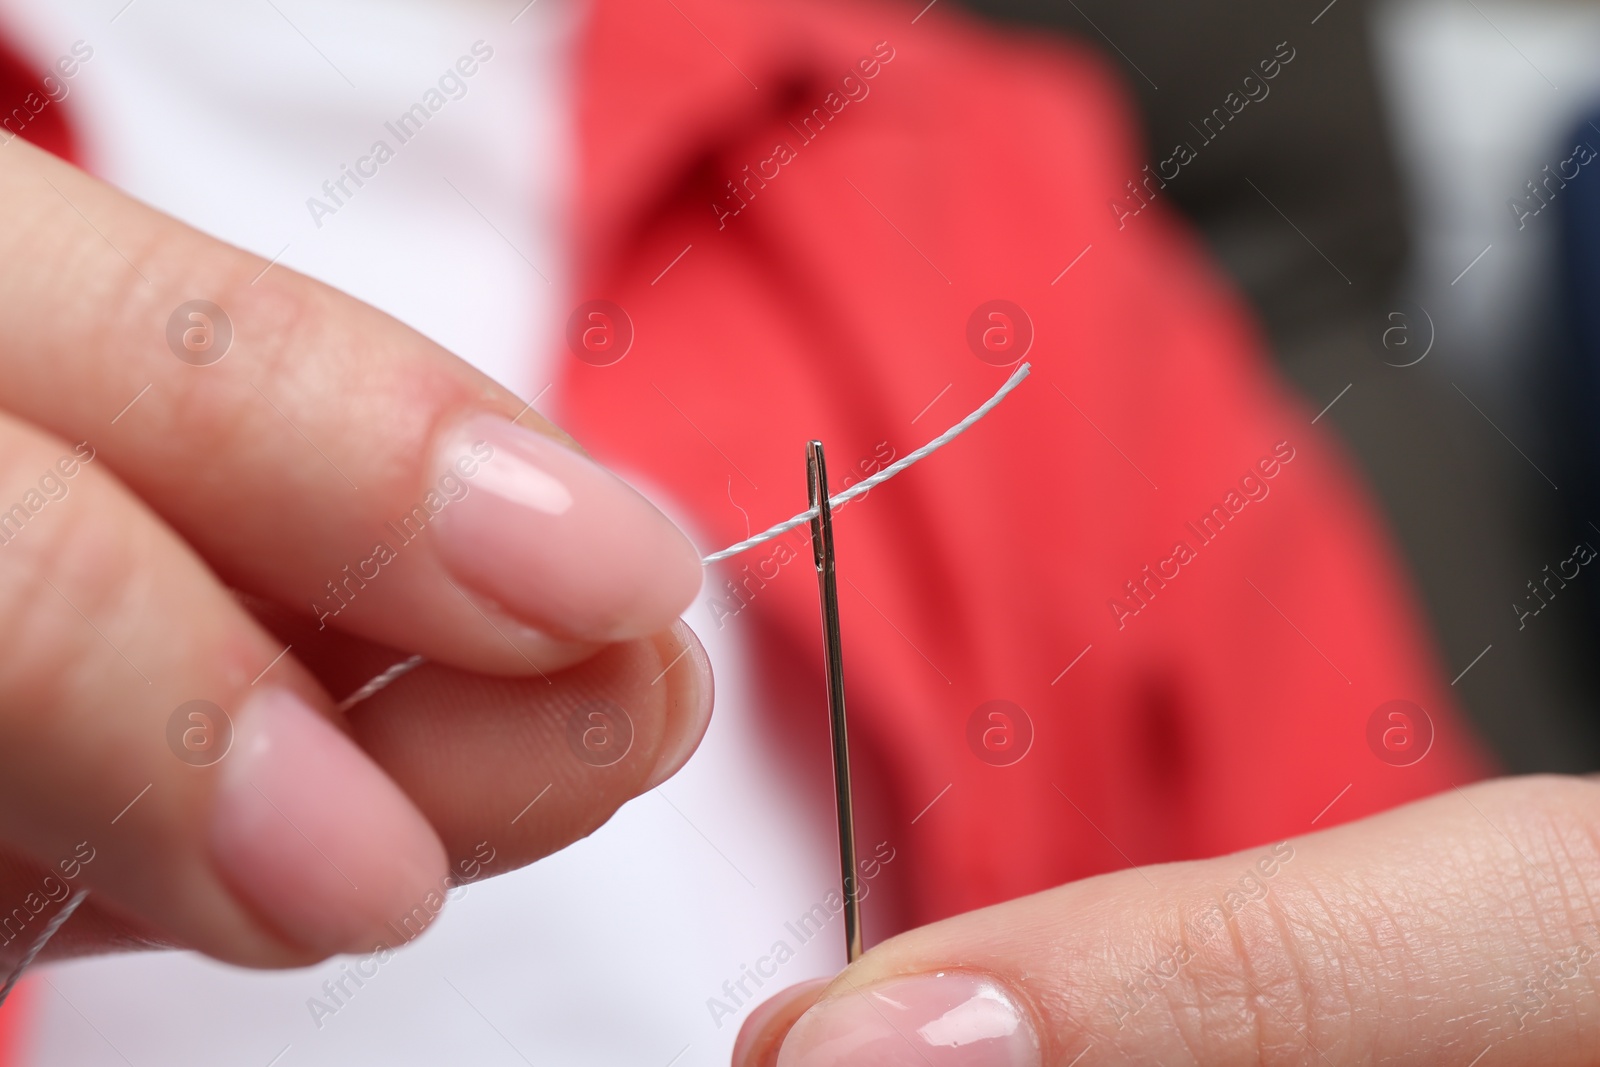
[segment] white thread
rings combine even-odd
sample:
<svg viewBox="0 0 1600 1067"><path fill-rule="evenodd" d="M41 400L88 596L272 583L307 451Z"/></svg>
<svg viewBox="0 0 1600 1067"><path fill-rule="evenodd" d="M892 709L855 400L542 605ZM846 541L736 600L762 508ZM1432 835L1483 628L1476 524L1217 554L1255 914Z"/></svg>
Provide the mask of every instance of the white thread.
<svg viewBox="0 0 1600 1067"><path fill-rule="evenodd" d="M957 438L985 416L1031 373L1031 364L1023 362L990 398L959 422L931 441L880 471L830 498L830 506L835 509L888 480ZM733 545L702 558L703 565L729 558L773 539L811 520L817 509L812 508ZM345 698L336 708L341 713L367 699L426 661L421 655L415 655L388 668Z"/></svg>
<svg viewBox="0 0 1600 1067"><path fill-rule="evenodd" d="M89 890L79 888L56 915L48 922L34 942L11 973L0 990L0 1004L3 1004L26 969L33 961L46 944L86 898Z"/></svg>
<svg viewBox="0 0 1600 1067"><path fill-rule="evenodd" d="M1023 362L991 398L958 423L925 445L868 478L829 498L830 505L834 510L892 477L954 440L987 414L1031 373L1031 365ZM779 536L810 521L817 513L817 508L811 508L762 532L703 558L702 563L707 564L731 557Z"/></svg>
<svg viewBox="0 0 1600 1067"><path fill-rule="evenodd" d="M336 711L342 713L373 695L407 673L421 665L426 660L420 655L413 655L407 659L391 666L370 680L348 696L336 706Z"/></svg>

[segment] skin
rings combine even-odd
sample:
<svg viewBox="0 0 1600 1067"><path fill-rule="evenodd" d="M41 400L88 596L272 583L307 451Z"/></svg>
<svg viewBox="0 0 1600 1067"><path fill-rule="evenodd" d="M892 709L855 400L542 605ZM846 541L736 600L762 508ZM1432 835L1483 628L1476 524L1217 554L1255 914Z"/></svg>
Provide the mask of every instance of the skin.
<svg viewBox="0 0 1600 1067"><path fill-rule="evenodd" d="M463 591L426 543L411 549L324 631L307 615L309 596L344 564L366 555L383 518L404 514L432 482L432 442L470 413L487 411L576 447L516 397L410 329L342 294L191 230L15 138L0 153L0 504L7 508L83 440L95 455L0 553L0 905L20 905L85 840L96 852L71 883L92 893L43 958L152 944L186 946L243 966L301 966L325 955L233 893L208 858L206 837L220 773L175 759L164 736L172 709L200 695L235 709L267 685L290 691L352 739L423 815L457 876L482 841L493 842L492 875L533 861L588 833L687 756L704 729L711 702L709 665L674 607L639 616L630 639L604 645L535 632L486 597ZM603 769L577 761L562 741L569 712L581 699L602 693L631 710L635 732L627 757ZM216 364L196 368L169 352L165 330L174 308L200 294L224 307L234 326L234 347ZM430 663L346 715L334 711L338 698L412 651ZM9 971L26 936L0 951L0 965Z"/></svg>
<svg viewBox="0 0 1600 1067"><path fill-rule="evenodd" d="M1372 1064L1580 1065L1600 1062L1600 786L1587 779L1537 777L1497 781L1455 790L1384 814L1288 842L1293 858L1274 864L1259 891L1208 937L1204 918L1272 854L1271 846L1210 860L1149 867L1092 878L907 932L872 949L825 988L795 987L753 1012L739 1039L735 1067L771 1067L794 1020L820 998L850 997L881 982L957 969L991 975L1009 989L1040 1036L1044 1064L1263 1065ZM1153 969L1166 977L1148 982L1140 1001L1131 1000L1124 983L1141 983Z"/></svg>

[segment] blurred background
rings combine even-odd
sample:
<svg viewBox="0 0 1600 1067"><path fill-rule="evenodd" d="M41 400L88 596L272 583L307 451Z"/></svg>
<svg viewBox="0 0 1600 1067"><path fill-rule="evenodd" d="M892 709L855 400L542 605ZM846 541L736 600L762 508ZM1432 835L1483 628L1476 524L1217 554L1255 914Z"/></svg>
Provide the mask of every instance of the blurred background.
<svg viewBox="0 0 1600 1067"><path fill-rule="evenodd" d="M1167 158L1179 142L1205 143L1197 128L1275 50L1295 56L1217 136L1162 192L1194 221L1261 316L1283 373L1344 439L1382 504L1432 622L1444 668L1466 710L1509 771L1585 771L1600 767L1596 640L1600 581L1573 557L1580 543L1600 548L1600 507L1596 507L1600 337L1600 63L1600 3L1544 0L1159 0L958 0L982 15L1033 31L1062 33L1101 51L1139 98L1150 163Z"/></svg>

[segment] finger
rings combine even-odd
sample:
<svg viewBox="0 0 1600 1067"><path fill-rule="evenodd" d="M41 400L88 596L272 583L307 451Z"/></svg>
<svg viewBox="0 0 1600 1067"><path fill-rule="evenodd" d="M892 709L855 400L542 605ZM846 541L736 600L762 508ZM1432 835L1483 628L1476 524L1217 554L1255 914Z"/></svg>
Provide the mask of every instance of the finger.
<svg viewBox="0 0 1600 1067"><path fill-rule="evenodd" d="M72 908L68 920L43 940L44 948L31 962L74 958L92 954L175 947L175 942L141 918L91 893L75 905L71 903L78 891L85 888L86 867L78 855L64 857L44 864L9 849L0 849L0 897L10 906L0 923L0 981L14 973L37 942L44 938L47 926L68 908ZM92 865L95 854L83 850Z"/></svg>
<svg viewBox="0 0 1600 1067"><path fill-rule="evenodd" d="M518 868L584 836L627 800L666 779L685 763L709 723L712 678L704 650L684 623L661 635L608 648L592 660L552 678L552 684L489 678L432 666L421 669L357 709L352 733L386 774L397 777L444 843L449 866L406 897L403 908L390 908L362 952L412 939L435 918L458 885ZM90 847L47 865L0 850L0 899L21 904L0 920L0 975L16 964L43 927L85 881L98 854ZM46 946L43 961L139 947L195 947L183 939L118 906L102 892L89 898ZM392 661L395 652L316 629L269 607L251 604L278 641L292 644L310 670L343 689ZM637 724L625 751L607 750L613 739L596 735L588 711L609 711L611 731ZM244 896L265 895L269 912L277 899L306 897L303 889L268 882L242 889ZM572 719L579 718L587 733L573 733Z"/></svg>
<svg viewBox="0 0 1600 1067"><path fill-rule="evenodd" d="M588 660L543 680L484 677L433 664L424 665L347 713L352 736L423 812L446 846L455 882L500 874L547 855L594 831L623 803L665 781L685 763L707 729L712 705L712 673L705 651L689 627L681 621L659 635L609 646ZM346 690L393 661L394 652L315 628L304 621L272 614L265 621L331 689Z"/></svg>
<svg viewBox="0 0 1600 1067"><path fill-rule="evenodd" d="M92 455L0 415L0 500L17 500L31 515L0 547L0 837L45 866L69 865L106 902L207 953L238 962L279 965L364 946L374 933L444 875L445 855L435 833L397 786L326 715L330 701L315 680L249 617L187 547L108 474ZM39 494L40 472L55 472L56 499Z"/></svg>
<svg viewBox="0 0 1600 1067"><path fill-rule="evenodd" d="M0 405L69 440L89 440L109 467L201 553L226 584L307 611L328 625L469 669L520 676L547 672L591 653L597 644L659 633L688 605L701 580L698 556L686 538L639 494L583 456L518 398L396 321L313 281L207 238L22 143L0 157ZM183 308L199 297L216 305L198 313Z"/></svg>
<svg viewBox="0 0 1600 1067"><path fill-rule="evenodd" d="M1215 860L1163 866L1099 877L955 918L890 940L847 969L787 1032L776 1062L783 1067L916 1064L926 1067L1158 1064L1454 1063L1555 1065L1591 1063L1600 1029L1600 922L1592 887L1600 882L1600 787L1586 780L1545 778L1503 781L1453 792L1335 830Z"/></svg>

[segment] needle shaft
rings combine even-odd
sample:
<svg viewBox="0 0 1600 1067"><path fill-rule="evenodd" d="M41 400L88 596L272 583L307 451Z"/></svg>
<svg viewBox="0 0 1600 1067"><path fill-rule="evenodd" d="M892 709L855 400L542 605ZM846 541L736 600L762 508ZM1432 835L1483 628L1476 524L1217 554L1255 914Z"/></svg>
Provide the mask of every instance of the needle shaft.
<svg viewBox="0 0 1600 1067"><path fill-rule="evenodd" d="M820 594L825 667L835 783L844 905L847 962L854 962L862 953L859 887L857 875L842 662L842 648L837 596L833 534L826 468L822 443L812 440L807 447L808 500L816 512L810 523Z"/></svg>

